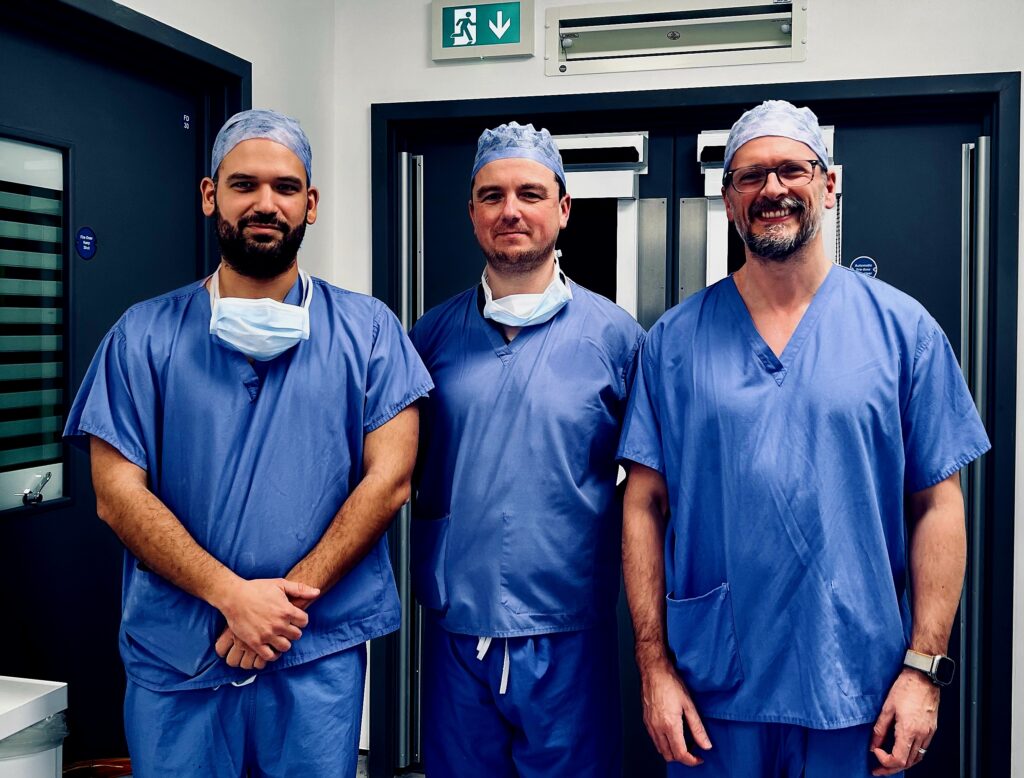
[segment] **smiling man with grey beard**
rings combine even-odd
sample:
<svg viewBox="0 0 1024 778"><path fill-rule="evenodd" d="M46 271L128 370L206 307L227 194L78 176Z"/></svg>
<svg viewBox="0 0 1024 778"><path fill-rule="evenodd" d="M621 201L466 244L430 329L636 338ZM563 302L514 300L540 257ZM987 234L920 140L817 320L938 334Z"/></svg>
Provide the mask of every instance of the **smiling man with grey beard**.
<svg viewBox="0 0 1024 778"><path fill-rule="evenodd" d="M796 252L817 236L821 226L822 212L825 207L825 191L816 207L807 208L801 200L795 197L785 196L775 200L760 198L749 206L746 217L734 216L733 221L738 233L751 253L764 260L786 261ZM751 223L759 219L779 218L791 215L797 219L799 228L795 233L786 231L781 224L768 226L763 232L755 232L751 227Z"/></svg>
<svg viewBox="0 0 1024 778"><path fill-rule="evenodd" d="M645 725L674 777L703 762L702 777L854 778L898 774L923 759L935 734L940 687L952 680L952 661L944 655L961 590L965 561L964 518L958 471L990 446L948 341L935 321L917 302L885 284L839 267L827 255L819 229L824 209L835 207L835 178L816 117L810 110L771 100L745 113L732 128L726 148L722 191L727 214L745 243L746 262L737 273L687 299L656 322L645 342L618 453L629 466L623 531L624 571L642 680Z"/></svg>

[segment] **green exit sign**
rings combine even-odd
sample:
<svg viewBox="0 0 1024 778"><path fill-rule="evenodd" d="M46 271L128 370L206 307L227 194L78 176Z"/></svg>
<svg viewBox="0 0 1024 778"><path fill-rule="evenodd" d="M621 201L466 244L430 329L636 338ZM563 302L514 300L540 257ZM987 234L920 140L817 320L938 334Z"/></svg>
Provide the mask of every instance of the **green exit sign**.
<svg viewBox="0 0 1024 778"><path fill-rule="evenodd" d="M497 56L533 55L533 0L518 0L511 2L459 2L455 0L433 0L432 13L432 59L478 59Z"/></svg>

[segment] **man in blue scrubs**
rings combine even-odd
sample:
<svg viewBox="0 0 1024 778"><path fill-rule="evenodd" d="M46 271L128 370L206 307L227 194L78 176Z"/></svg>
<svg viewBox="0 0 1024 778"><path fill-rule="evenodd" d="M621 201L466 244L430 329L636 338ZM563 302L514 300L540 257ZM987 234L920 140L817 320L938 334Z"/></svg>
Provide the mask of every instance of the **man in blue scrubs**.
<svg viewBox="0 0 1024 778"><path fill-rule="evenodd" d="M781 101L770 101L745 113L733 127L726 146L723 191L727 214L745 243L746 262L739 271L667 312L651 330L644 348L618 455L631 463L624 517L624 568L643 686L645 723L672 776L703 762L702 776L797 776L812 778L897 774L924 758L936 728L940 683L949 683L952 662L944 657L963 582L966 534L958 471L990 447L949 343L933 318L915 301L885 284L831 263L819 230L823 209L835 206L835 179L815 115Z"/></svg>
<svg viewBox="0 0 1024 778"><path fill-rule="evenodd" d="M432 387L427 373L395 317L379 301L330 286L298 269L296 257L306 227L315 221L319 194L312 185L309 141L294 118L256 109L232 116L215 138L210 176L201 182L203 213L215 218L223 260L213 276L130 308L102 341L70 412L65 435L88 437L98 512L126 545L120 647L127 674L125 726L135 776L355 776L366 660L365 641L397 629L401 612L382 533L408 495L418 436L416 401Z"/></svg>
<svg viewBox="0 0 1024 778"><path fill-rule="evenodd" d="M512 123L482 133L471 178L470 221L487 262L480 282L420 318L411 335L437 387L423 407L413 526L413 574L418 599L428 609L424 654L424 753L429 777L618 777L622 771L616 623L621 517L615 450L644 331L622 308L568 280L559 268L555 242L571 211L560 155L548 131Z"/></svg>

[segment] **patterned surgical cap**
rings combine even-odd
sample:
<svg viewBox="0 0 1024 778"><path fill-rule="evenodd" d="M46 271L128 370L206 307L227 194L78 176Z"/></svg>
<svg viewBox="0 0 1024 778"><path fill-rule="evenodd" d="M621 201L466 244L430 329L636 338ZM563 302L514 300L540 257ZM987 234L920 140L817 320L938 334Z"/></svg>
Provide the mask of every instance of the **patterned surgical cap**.
<svg viewBox="0 0 1024 778"><path fill-rule="evenodd" d="M828 170L828 155L825 142L815 115L808 107L797 108L789 102L780 100L769 100L756 107L746 111L732 127L727 140L724 159L724 170L728 171L733 157L738 149L746 143L757 138L769 136L785 137L804 143L812 150L824 167Z"/></svg>
<svg viewBox="0 0 1024 778"><path fill-rule="evenodd" d="M307 178L307 186L311 180L311 160L312 154L308 138L295 119L271 110L253 109L237 113L231 117L218 132L213 146L211 164L211 177L216 175L223 158L237 145L245 140L256 139L268 139L284 146L293 152L303 164Z"/></svg>
<svg viewBox="0 0 1024 778"><path fill-rule="evenodd" d="M537 130L530 124L522 126L514 121L483 132L479 138L477 152L471 176L471 181L483 166L495 160L510 158L523 158L535 161L550 169L565 187L566 179L560 153L549 131L545 129Z"/></svg>

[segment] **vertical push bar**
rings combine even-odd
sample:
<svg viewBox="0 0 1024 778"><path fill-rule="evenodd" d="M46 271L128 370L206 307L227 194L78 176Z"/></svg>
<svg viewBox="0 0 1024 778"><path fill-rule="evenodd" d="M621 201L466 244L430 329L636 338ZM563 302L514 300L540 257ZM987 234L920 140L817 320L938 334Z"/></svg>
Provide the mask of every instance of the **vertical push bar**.
<svg viewBox="0 0 1024 778"><path fill-rule="evenodd" d="M397 550L395 570L397 587L401 605L401 620L397 651L396 704L395 767L404 768L409 766L410 684L409 680L410 656L409 626L410 620L410 513L408 503L399 510L396 523ZM407 330L411 325L413 302L411 292L411 276L413 271L411 210L413 193L410 184L410 170L412 162L409 154L403 151L400 155L400 190L401 194L399 227L401 296L400 315L403 327Z"/></svg>
<svg viewBox="0 0 1024 778"><path fill-rule="evenodd" d="M415 216L415 272L414 276L415 290L415 305L414 312L416 320L424 314L424 236L423 193L424 189L423 164L423 155L417 155L413 157L415 179L413 188L415 200L414 212Z"/></svg>
<svg viewBox="0 0 1024 778"><path fill-rule="evenodd" d="M982 135L976 142L973 189L974 195L973 247L972 376L971 388L982 423L988 419L988 323L990 171L990 138ZM980 767L978 748L981 729L982 649L983 636L980 627L980 617L984 604L983 573L985 510L986 498L982 464L984 457L972 462L968 469L970 501L969 580L972 620L970 627L970 642L972 702L969 734L971 741L968 775L977 775Z"/></svg>
<svg viewBox="0 0 1024 778"><path fill-rule="evenodd" d="M411 688L408 698L409 710L409 757L412 762L422 763L422 679L423 629L424 611L418 601L413 607L414 618L413 634L403 633L403 642L411 651L410 664L405 676ZM423 315L425 294L424 211L424 159L422 155L413 155L412 160L413 223L411 232L413 240L412 250L414 255L413 290L413 323ZM406 546L407 576L411 563L411 542L407 539ZM410 583L404 595L411 605L413 601ZM411 534L411 502L406 508ZM406 613L403 617L406 626L410 614Z"/></svg>
<svg viewBox="0 0 1024 778"><path fill-rule="evenodd" d="M974 210L973 189L974 143L963 143L961 151L961 251L960 310L960 362L965 381L971 385L971 327L972 299L971 274L973 251L973 222ZM961 671L959 675L960 725L959 731L960 777L965 778L969 774L967 769L972 741L970 736L973 701L973 692L968 681L968 669L971 661L969 623L973 617L967 586L961 591L959 636ZM969 467L960 471L961 487L965 503L966 523L968 529L972 524Z"/></svg>
<svg viewBox="0 0 1024 778"><path fill-rule="evenodd" d="M961 355L962 367L983 424L988 418L989 255L990 185L990 137L981 135L975 143L962 146L962 187L964 192L962 209L961 272ZM967 577L961 612L961 636L965 650L961 662L961 689L964 708L961 727L961 777L979 775L980 760L978 750L981 730L983 637L980 625L985 593L983 571L986 497L982 457L969 464L961 474L961 483L964 489L968 537Z"/></svg>

